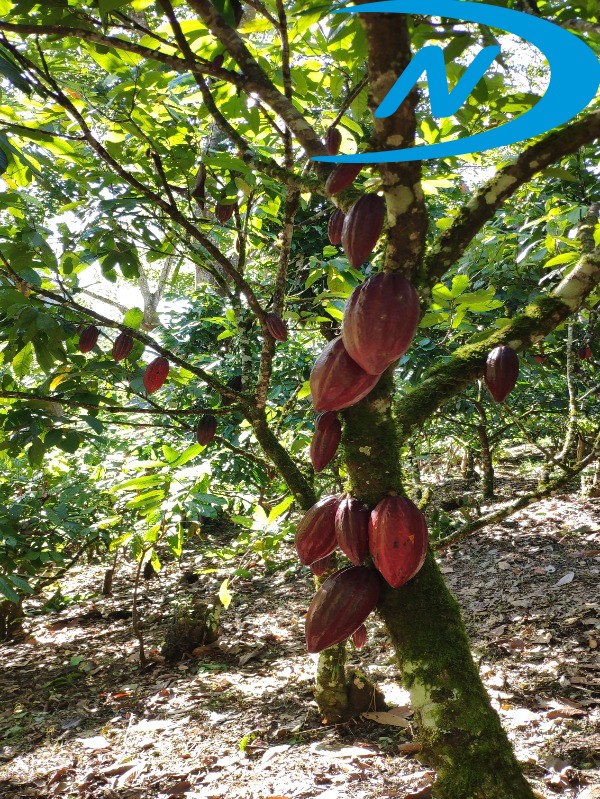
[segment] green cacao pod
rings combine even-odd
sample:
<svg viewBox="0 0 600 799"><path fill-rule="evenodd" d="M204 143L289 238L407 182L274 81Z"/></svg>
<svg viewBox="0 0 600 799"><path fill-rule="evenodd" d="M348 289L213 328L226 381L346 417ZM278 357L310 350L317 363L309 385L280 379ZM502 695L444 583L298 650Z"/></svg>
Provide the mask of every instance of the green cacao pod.
<svg viewBox="0 0 600 799"><path fill-rule="evenodd" d="M354 565L360 565L368 555L369 549L369 525L370 513L368 508L355 498L348 496L341 501L336 514L335 521L336 537L338 545L342 551Z"/></svg>
<svg viewBox="0 0 600 799"><path fill-rule="evenodd" d="M487 357L484 375L484 379L488 389L496 402L500 403L506 398L515 386L519 372L519 358L513 349L505 344L493 349Z"/></svg>
<svg viewBox="0 0 600 799"><path fill-rule="evenodd" d="M143 382L147 392L150 393L154 392L162 387L166 380L169 372L169 363L166 358L159 356L148 364L143 376Z"/></svg>
<svg viewBox="0 0 600 799"><path fill-rule="evenodd" d="M328 195L331 196L349 187L354 181L362 169L362 164L344 163L336 165L326 180L325 188Z"/></svg>
<svg viewBox="0 0 600 799"><path fill-rule="evenodd" d="M213 439L216 433L217 425L217 421L215 417L206 413L199 421L196 428L196 438L198 443L206 447Z"/></svg>
<svg viewBox="0 0 600 799"><path fill-rule="evenodd" d="M342 135L338 128L334 127L330 127L327 131L325 139L325 145L329 155L337 155L339 152L342 140Z"/></svg>
<svg viewBox="0 0 600 799"><path fill-rule="evenodd" d="M345 218L343 225L341 243L351 266L356 270L365 263L373 251L381 234L385 218L385 201L383 196L370 193L362 196L352 205Z"/></svg>
<svg viewBox="0 0 600 799"><path fill-rule="evenodd" d="M340 500L339 496L325 496L309 509L298 524L295 536L295 545L301 564L309 566L318 560L325 558L336 549L335 523L335 516Z"/></svg>
<svg viewBox="0 0 600 799"><path fill-rule="evenodd" d="M313 435L310 447L310 458L315 472L320 472L328 465L335 455L341 439L342 431L342 426L336 412L326 412L318 415L315 424L315 431Z"/></svg>
<svg viewBox="0 0 600 799"><path fill-rule="evenodd" d="M380 375L372 375L367 373L349 356L344 347L341 337L337 337L328 343L317 359L311 372L310 379L311 394L314 407L317 412L339 410L352 406L369 394L376 384Z"/></svg>
<svg viewBox="0 0 600 799"><path fill-rule="evenodd" d="M428 532L424 516L412 501L405 497L397 496L387 496L371 512L369 524L369 548L374 564L390 586L397 588L405 584L416 575L424 563L428 542Z"/></svg>
<svg viewBox="0 0 600 799"><path fill-rule="evenodd" d="M336 208L329 219L328 226L328 236L332 245L336 246L340 244L342 240L342 233L345 215L341 210Z"/></svg>
<svg viewBox="0 0 600 799"><path fill-rule="evenodd" d="M82 353L88 353L94 348L98 340L100 331L95 325L90 325L84 329L80 335L78 345L79 351Z"/></svg>
<svg viewBox="0 0 600 799"><path fill-rule="evenodd" d="M352 641L356 649L362 649L366 643L367 639L367 632L366 628L363 623L352 635Z"/></svg>
<svg viewBox="0 0 600 799"><path fill-rule="evenodd" d="M361 566L353 566L337 572L327 578L313 598L306 616L306 640L308 653L317 653L346 639L357 630L376 606L380 595L380 578L375 570Z"/></svg>
<svg viewBox="0 0 600 799"><path fill-rule="evenodd" d="M118 362L126 358L131 354L134 344L134 339L129 334L122 332L115 340L113 346L112 354L115 361Z"/></svg>
<svg viewBox="0 0 600 799"><path fill-rule="evenodd" d="M346 305L342 327L342 339L348 355L369 374L375 375L380 374L392 363L403 355L409 347L416 331L420 312L419 298L415 288L404 276L398 273L380 272L367 280L354 290Z"/></svg>
<svg viewBox="0 0 600 799"><path fill-rule="evenodd" d="M288 333L286 324L282 318L277 314L272 312L266 314L265 319L265 323L269 333L276 340L284 342L288 337Z"/></svg>

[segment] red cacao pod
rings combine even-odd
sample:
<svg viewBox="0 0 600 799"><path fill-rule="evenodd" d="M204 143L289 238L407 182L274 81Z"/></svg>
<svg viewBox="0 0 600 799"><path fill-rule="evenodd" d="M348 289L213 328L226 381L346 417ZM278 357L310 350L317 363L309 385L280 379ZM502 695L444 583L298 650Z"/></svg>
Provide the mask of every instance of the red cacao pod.
<svg viewBox="0 0 600 799"><path fill-rule="evenodd" d="M349 187L354 181L362 169L363 164L343 163L336 166L329 175L326 181L325 188L328 195L331 196Z"/></svg>
<svg viewBox="0 0 600 799"><path fill-rule="evenodd" d="M315 424L315 430L310 447L310 458L315 472L320 472L328 465L335 455L341 439L342 431L342 426L340 420L335 412L326 412L318 415Z"/></svg>
<svg viewBox="0 0 600 799"><path fill-rule="evenodd" d="M151 393L161 388L167 378L169 371L169 361L161 355L148 364L143 376L143 382L147 392Z"/></svg>
<svg viewBox="0 0 600 799"><path fill-rule="evenodd" d="M366 644L367 638L367 632L366 628L363 623L352 635L352 641L356 649L361 649Z"/></svg>
<svg viewBox="0 0 600 799"><path fill-rule="evenodd" d="M380 595L380 581L378 573L373 569L361 566L353 566L334 573L328 578L314 596L306 615L306 639L308 652L317 653L346 639L356 631L376 606Z"/></svg>
<svg viewBox="0 0 600 799"><path fill-rule="evenodd" d="M285 342L288 337L288 333L286 324L282 318L274 312L266 313L265 319L265 323L270 334L275 340Z"/></svg>
<svg viewBox="0 0 600 799"><path fill-rule="evenodd" d="M80 353L88 353L95 347L100 333L99 329L94 325L90 325L84 329L79 338L78 346Z"/></svg>
<svg viewBox="0 0 600 799"><path fill-rule="evenodd" d="M325 496L307 511L297 526L295 538L295 545L302 565L311 565L316 561L324 558L332 553L336 547L335 526L334 528L335 516L340 500L340 496Z"/></svg>
<svg viewBox="0 0 600 799"><path fill-rule="evenodd" d="M403 355L409 347L416 331L420 313L419 298L415 288L404 276L398 273L382 272L371 277L354 290L346 305L342 327L342 338L348 355L369 374L380 374L392 363Z"/></svg>
<svg viewBox="0 0 600 799"><path fill-rule="evenodd" d="M334 127L330 127L327 131L325 139L325 146L329 155L337 155L339 152L342 140L342 135L338 128Z"/></svg>
<svg viewBox="0 0 600 799"><path fill-rule="evenodd" d="M134 344L134 339L129 334L122 332L114 341L112 353L113 359L117 362L122 360L128 357L132 351Z"/></svg>
<svg viewBox="0 0 600 799"><path fill-rule="evenodd" d="M227 204L217 203L215 210L215 215L218 221L222 224L224 224L230 220L233 215L236 204Z"/></svg>
<svg viewBox="0 0 600 799"><path fill-rule="evenodd" d="M535 361L540 364L543 364L547 362L547 358L543 355L534 355L533 357L534 361Z"/></svg>
<svg viewBox="0 0 600 799"><path fill-rule="evenodd" d="M354 497L346 497L340 502L335 519L335 526L337 542L340 548L353 564L360 565L368 554L369 550L369 525L370 513L367 507Z"/></svg>
<svg viewBox="0 0 600 799"><path fill-rule="evenodd" d="M425 518L413 502L402 496L388 496L379 503L370 514L369 529L369 549L375 565L389 585L395 588L402 586L415 576L422 566L427 552L428 534Z"/></svg>
<svg viewBox="0 0 600 799"><path fill-rule="evenodd" d="M315 362L310 377L310 385L313 404L316 411L332 411L344 409L353 405L370 393L376 384L380 375L372 375L367 373L349 356L344 347L341 337L337 337L328 343Z"/></svg>
<svg viewBox="0 0 600 799"><path fill-rule="evenodd" d="M336 562L335 556L332 553L324 558L318 560L310 565L310 569L315 576L323 576L334 569Z"/></svg>
<svg viewBox="0 0 600 799"><path fill-rule="evenodd" d="M211 60L210 65L215 68L221 68L223 65L225 58L224 54L218 54Z"/></svg>
<svg viewBox="0 0 600 799"><path fill-rule="evenodd" d="M214 416L206 414L199 421L196 428L196 438L198 443L206 447L213 439L216 433L217 425L217 421Z"/></svg>
<svg viewBox="0 0 600 799"><path fill-rule="evenodd" d="M484 374L484 379L488 389L496 402L501 402L505 399L515 386L519 372L519 360L517 355L513 349L507 345L503 345L495 348L488 354Z"/></svg>
<svg viewBox="0 0 600 799"><path fill-rule="evenodd" d="M344 220L342 232L342 246L351 266L356 269L363 265L373 251L381 234L385 218L385 199L381 196L373 193L363 195L352 205Z"/></svg>
<svg viewBox="0 0 600 799"><path fill-rule="evenodd" d="M591 349L589 345L585 345L580 347L578 351L578 358L581 360L586 360L590 359L592 354Z"/></svg>
<svg viewBox="0 0 600 799"><path fill-rule="evenodd" d="M339 209L335 209L328 222L328 236L332 245L336 246L340 244L342 240L342 231L345 218L345 214Z"/></svg>

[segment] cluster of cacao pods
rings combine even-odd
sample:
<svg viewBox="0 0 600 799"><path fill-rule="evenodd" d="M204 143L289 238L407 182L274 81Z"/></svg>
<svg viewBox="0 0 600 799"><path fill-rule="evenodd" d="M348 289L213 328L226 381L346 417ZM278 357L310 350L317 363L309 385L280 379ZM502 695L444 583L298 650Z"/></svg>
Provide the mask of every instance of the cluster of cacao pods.
<svg viewBox="0 0 600 799"><path fill-rule="evenodd" d="M428 536L427 526L423 514L408 498L395 495L387 496L371 511L354 497L333 495L324 497L308 510L297 526L295 545L301 563L310 566L315 574L323 575L333 567L333 553L338 547L348 558L354 566L336 572L325 581L314 597L306 617L306 639L308 652L319 652L357 633L355 646L363 646L366 639L366 632L360 629L378 601L380 589L380 574L394 589L402 586L415 576L422 566L427 552ZM361 565L370 554L375 568Z"/></svg>
<svg viewBox="0 0 600 799"><path fill-rule="evenodd" d="M151 393L161 388L167 378L170 366L166 358L159 356L147 365L143 375L143 383L147 392ZM118 335L113 344L112 355L116 362L123 360L131 354L134 346L134 339L128 334L123 332ZM96 346L100 333L99 329L94 325L89 325L80 333L78 344L79 352L88 353Z"/></svg>
<svg viewBox="0 0 600 799"><path fill-rule="evenodd" d="M419 318L419 299L416 290L404 276L398 273L382 272L369 278L354 290L346 306L343 319L341 335L328 343L315 362L310 378L312 400L316 411L337 411L353 405L370 393L387 367L407 351L415 334Z"/></svg>
<svg viewBox="0 0 600 799"><path fill-rule="evenodd" d="M515 386L519 373L519 358L513 349L507 345L502 345L495 348L488 354L484 374L484 380L489 391L496 402L503 402Z"/></svg>

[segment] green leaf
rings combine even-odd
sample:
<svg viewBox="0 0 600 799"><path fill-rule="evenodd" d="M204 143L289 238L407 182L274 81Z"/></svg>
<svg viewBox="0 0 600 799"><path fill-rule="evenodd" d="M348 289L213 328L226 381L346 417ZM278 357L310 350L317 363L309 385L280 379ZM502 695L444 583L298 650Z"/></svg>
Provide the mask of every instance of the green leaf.
<svg viewBox="0 0 600 799"><path fill-rule="evenodd" d="M579 255L576 251L573 251L568 253L563 253L552 258L549 261L545 262L545 267L548 268L558 265L567 264L572 263L578 259Z"/></svg>
<svg viewBox="0 0 600 799"><path fill-rule="evenodd" d="M46 450L44 442L37 436L32 441L31 445L27 451L27 455L30 465L34 467L38 466L42 463Z"/></svg>
<svg viewBox="0 0 600 799"><path fill-rule="evenodd" d="M279 504L272 508L269 514L268 518L268 522L271 523L273 522L288 509L294 500L293 496L289 495L282 500Z"/></svg>
<svg viewBox="0 0 600 799"><path fill-rule="evenodd" d="M15 87L27 94L31 94L31 88L27 80L22 75L20 68L12 62L1 56L0 57L0 74L4 75Z"/></svg>
<svg viewBox="0 0 600 799"><path fill-rule="evenodd" d="M223 606L227 609L231 602L233 596L228 587L228 579L225 579L222 583L219 589L218 595L221 602Z"/></svg>
<svg viewBox="0 0 600 799"><path fill-rule="evenodd" d="M153 474L127 480L111 488L109 492L114 493L120 491L133 490L166 484L166 476L163 474Z"/></svg>
<svg viewBox="0 0 600 799"><path fill-rule="evenodd" d="M143 321L144 317L144 313L140 308L135 307L128 310L125 314L123 318L123 324L128 327L134 330L139 330Z"/></svg>
<svg viewBox="0 0 600 799"><path fill-rule="evenodd" d="M18 379L21 379L30 373L33 360L33 346L31 342L28 342L14 357L11 364L15 375Z"/></svg>
<svg viewBox="0 0 600 799"><path fill-rule="evenodd" d="M8 157L4 151L0 149L0 175L4 173L7 170L9 161L8 162Z"/></svg>
<svg viewBox="0 0 600 799"><path fill-rule="evenodd" d="M13 588L10 584L4 577L0 576L0 594L10 601L16 604L20 601L20 596Z"/></svg>

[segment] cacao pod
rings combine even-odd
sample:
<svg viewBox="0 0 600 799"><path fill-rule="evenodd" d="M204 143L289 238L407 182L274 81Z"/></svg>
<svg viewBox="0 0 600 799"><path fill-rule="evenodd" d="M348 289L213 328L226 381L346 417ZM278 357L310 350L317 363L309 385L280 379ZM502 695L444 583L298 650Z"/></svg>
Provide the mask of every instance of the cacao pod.
<svg viewBox="0 0 600 799"><path fill-rule="evenodd" d="M236 204L227 204L217 203L215 210L215 215L218 221L222 224L224 224L230 220L233 215Z"/></svg>
<svg viewBox="0 0 600 799"><path fill-rule="evenodd" d="M169 363L166 358L159 356L148 364L143 376L143 382L147 392L151 393L161 388L167 378L169 371Z"/></svg>
<svg viewBox="0 0 600 799"><path fill-rule="evenodd" d="M592 354L591 349L589 345L585 345L580 347L578 351L578 356L580 360L586 360L590 359Z"/></svg>
<svg viewBox="0 0 600 799"><path fill-rule="evenodd" d="M313 404L316 411L336 411L352 406L370 393L376 384L380 375L371 375L366 372L349 356L344 347L341 337L337 337L328 343L315 362L310 377L310 385Z"/></svg>
<svg viewBox="0 0 600 799"><path fill-rule="evenodd" d="M502 402L514 388L519 374L519 358L513 349L505 344L495 348L488 354L484 374L484 379L488 389L496 402Z"/></svg>
<svg viewBox="0 0 600 799"><path fill-rule="evenodd" d="M340 548L353 564L360 565L368 554L369 550L369 525L370 513L367 507L354 497L346 497L341 501L336 514L335 521L336 539Z"/></svg>
<svg viewBox="0 0 600 799"><path fill-rule="evenodd" d="M304 565L310 566L316 561L324 558L332 553L336 548L335 525L335 516L340 500L340 496L325 496L309 509L298 524L295 536L295 544L300 561Z"/></svg>
<svg viewBox="0 0 600 799"><path fill-rule="evenodd" d="M409 347L416 331L420 312L419 298L415 288L403 275L393 272L380 272L367 280L353 291L346 305L342 327L342 338L348 355L369 374L380 374L392 363L403 355Z"/></svg>
<svg viewBox="0 0 600 799"><path fill-rule="evenodd" d="M351 266L356 269L363 265L373 251L381 234L385 218L385 202L384 197L373 193L363 195L352 205L344 220L342 232L342 246Z"/></svg>
<svg viewBox="0 0 600 799"><path fill-rule="evenodd" d="M214 416L206 414L199 421L196 428L196 438L198 443L206 447L213 439L216 433L217 425L217 421Z"/></svg>
<svg viewBox="0 0 600 799"><path fill-rule="evenodd" d="M94 348L98 340L100 331L95 325L90 325L84 329L79 338L78 346L80 353L88 353Z"/></svg>
<svg viewBox="0 0 600 799"><path fill-rule="evenodd" d="M329 155L337 155L339 152L342 140L342 135L338 128L334 127L330 127L327 131L325 139L325 146Z"/></svg>
<svg viewBox="0 0 600 799"><path fill-rule="evenodd" d="M315 472L320 472L328 465L335 455L341 439L342 431L342 426L340 420L335 412L326 412L318 415L315 424L315 430L310 447L310 458Z"/></svg>
<svg viewBox="0 0 600 799"><path fill-rule="evenodd" d="M275 340L285 342L288 337L288 333L286 324L282 318L274 312L266 313L265 319L265 323L270 334Z"/></svg>
<svg viewBox="0 0 600 799"><path fill-rule="evenodd" d="M218 54L211 60L210 65L214 68L221 68L223 65L225 58L224 54Z"/></svg>
<svg viewBox="0 0 600 799"><path fill-rule="evenodd" d="M543 364L547 362L547 358L543 355L533 355L533 360L540 364Z"/></svg>
<svg viewBox="0 0 600 799"><path fill-rule="evenodd" d="M366 644L367 638L367 632L366 628L363 623L352 635L352 640L354 645L356 649L361 649Z"/></svg>
<svg viewBox="0 0 600 799"><path fill-rule="evenodd" d="M362 169L362 164L344 163L336 165L326 180L325 188L328 195L331 196L349 187L354 181Z"/></svg>
<svg viewBox="0 0 600 799"><path fill-rule="evenodd" d="M130 354L134 345L134 339L129 334L122 332L115 340L112 351L113 359L117 362L127 358Z"/></svg>
<svg viewBox="0 0 600 799"><path fill-rule="evenodd" d="M331 244L335 246L340 244L342 239L342 231L345 218L345 214L339 209L335 209L328 222L328 236Z"/></svg>
<svg viewBox="0 0 600 799"><path fill-rule="evenodd" d="M336 564L335 556L332 553L324 558L318 560L310 565L310 569L315 576L322 576L333 570Z"/></svg>
<svg viewBox="0 0 600 799"><path fill-rule="evenodd" d="M313 598L306 616L306 640L308 653L317 653L346 639L357 630L376 606L380 595L380 581L378 573L373 569L361 566L352 566L337 572L327 578Z"/></svg>
<svg viewBox="0 0 600 799"><path fill-rule="evenodd" d="M428 541L428 532L424 516L412 501L407 498L398 496L387 496L371 512L369 524L369 548L374 564L390 586L397 588L405 584L416 575L422 566L426 556Z"/></svg>

